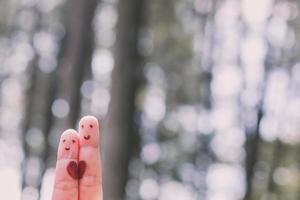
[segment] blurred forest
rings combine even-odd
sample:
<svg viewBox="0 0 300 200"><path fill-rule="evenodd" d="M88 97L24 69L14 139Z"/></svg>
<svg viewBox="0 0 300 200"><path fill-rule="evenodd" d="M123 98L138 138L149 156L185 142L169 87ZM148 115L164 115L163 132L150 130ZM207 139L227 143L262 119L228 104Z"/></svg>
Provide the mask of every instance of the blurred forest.
<svg viewBox="0 0 300 200"><path fill-rule="evenodd" d="M51 200L58 140L64 129L77 126L78 119L85 114L92 114L100 119L102 135L101 142L104 172L104 200L300 200L300 91L300 0L111 0L0 0L0 189L1 199L12 200Z"/></svg>

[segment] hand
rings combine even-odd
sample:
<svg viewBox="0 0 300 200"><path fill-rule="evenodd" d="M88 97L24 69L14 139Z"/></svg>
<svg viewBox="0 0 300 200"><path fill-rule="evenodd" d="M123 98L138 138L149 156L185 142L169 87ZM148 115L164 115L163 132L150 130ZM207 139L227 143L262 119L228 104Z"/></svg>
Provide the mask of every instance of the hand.
<svg viewBox="0 0 300 200"><path fill-rule="evenodd" d="M58 149L55 180L52 198L52 200L103 200L102 181L102 173L99 143L99 124L97 118L90 116L84 116L79 123L79 135L75 130L71 129L66 130L61 136Z"/></svg>

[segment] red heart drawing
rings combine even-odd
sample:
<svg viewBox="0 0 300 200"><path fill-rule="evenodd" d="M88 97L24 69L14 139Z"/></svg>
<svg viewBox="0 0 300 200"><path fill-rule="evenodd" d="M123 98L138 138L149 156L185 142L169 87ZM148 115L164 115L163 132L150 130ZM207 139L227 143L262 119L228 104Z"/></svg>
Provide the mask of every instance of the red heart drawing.
<svg viewBox="0 0 300 200"><path fill-rule="evenodd" d="M86 162L84 161L80 161L77 166L77 163L75 161L71 161L68 165L67 167L67 171L72 178L76 180L77 179L81 179L83 177L86 167Z"/></svg>
<svg viewBox="0 0 300 200"><path fill-rule="evenodd" d="M70 176L74 179L78 179L78 167L76 162L74 161L72 161L68 164L67 169L67 170Z"/></svg>
<svg viewBox="0 0 300 200"><path fill-rule="evenodd" d="M84 161L80 161L78 164L78 177L80 180L83 176L86 168L86 162Z"/></svg>

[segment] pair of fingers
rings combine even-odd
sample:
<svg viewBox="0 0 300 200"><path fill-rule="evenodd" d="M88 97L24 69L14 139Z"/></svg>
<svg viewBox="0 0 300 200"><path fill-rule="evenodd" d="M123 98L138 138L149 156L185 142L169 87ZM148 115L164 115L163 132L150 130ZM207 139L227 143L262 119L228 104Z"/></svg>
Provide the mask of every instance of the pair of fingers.
<svg viewBox="0 0 300 200"><path fill-rule="evenodd" d="M102 173L99 143L99 124L97 119L92 116L84 116L79 123L79 133L72 129L66 130L61 136L58 149L55 179L52 200L103 200L102 187Z"/></svg>

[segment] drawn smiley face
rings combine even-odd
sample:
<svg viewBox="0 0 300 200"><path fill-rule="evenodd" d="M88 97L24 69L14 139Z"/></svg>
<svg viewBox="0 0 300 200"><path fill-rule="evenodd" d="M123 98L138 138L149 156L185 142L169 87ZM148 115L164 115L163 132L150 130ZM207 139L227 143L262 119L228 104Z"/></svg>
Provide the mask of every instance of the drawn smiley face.
<svg viewBox="0 0 300 200"><path fill-rule="evenodd" d="M83 132L83 139L88 140L89 140L91 139L91 135L95 134L91 132L95 131L93 130L94 126L91 122L85 122L87 123L82 122L81 127L82 132L83 130L82 134Z"/></svg>
<svg viewBox="0 0 300 200"><path fill-rule="evenodd" d="M68 138L64 138L63 140L62 138L62 142L65 150L68 151L70 150L74 143L75 144L77 142L74 138L72 139Z"/></svg>
<svg viewBox="0 0 300 200"><path fill-rule="evenodd" d="M79 145L79 140L77 132L75 130L69 129L70 130L66 130L62 135L60 141L58 153L58 159L68 158L71 159L75 159L78 157Z"/></svg>
<svg viewBox="0 0 300 200"><path fill-rule="evenodd" d="M81 119L79 123L80 134L80 138L81 146L90 146L97 147L99 143L99 128L98 121L95 117L91 116L86 116Z"/></svg>

